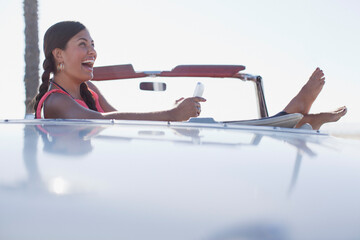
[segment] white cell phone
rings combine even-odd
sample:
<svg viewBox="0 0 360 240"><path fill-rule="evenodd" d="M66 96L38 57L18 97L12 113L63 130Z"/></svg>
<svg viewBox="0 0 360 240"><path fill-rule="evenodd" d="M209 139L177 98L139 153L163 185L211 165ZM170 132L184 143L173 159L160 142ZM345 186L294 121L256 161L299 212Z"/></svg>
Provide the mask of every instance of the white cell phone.
<svg viewBox="0 0 360 240"><path fill-rule="evenodd" d="M202 97L204 90L204 84L203 84L200 82L199 81L196 85L195 90L193 96L194 97Z"/></svg>

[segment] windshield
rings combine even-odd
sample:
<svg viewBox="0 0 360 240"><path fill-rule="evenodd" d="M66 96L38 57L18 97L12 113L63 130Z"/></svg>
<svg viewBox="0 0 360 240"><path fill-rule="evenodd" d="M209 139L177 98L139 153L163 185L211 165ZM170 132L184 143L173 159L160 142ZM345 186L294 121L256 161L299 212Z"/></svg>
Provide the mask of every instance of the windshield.
<svg viewBox="0 0 360 240"><path fill-rule="evenodd" d="M202 82L205 88L202 96L208 100L202 104L202 112L200 117L212 117L217 121L236 120L251 119L258 118L258 110L256 96L255 86L253 82L236 79L226 78L185 78L181 77L163 78L155 78L150 77L146 78L140 78L123 80L103 81L98 81L94 82L104 96L111 101L110 103L117 109L122 112L142 112L164 110L174 107L175 101L182 97L192 97L197 83ZM141 82L161 82L166 84L166 91L144 91L139 88Z"/></svg>

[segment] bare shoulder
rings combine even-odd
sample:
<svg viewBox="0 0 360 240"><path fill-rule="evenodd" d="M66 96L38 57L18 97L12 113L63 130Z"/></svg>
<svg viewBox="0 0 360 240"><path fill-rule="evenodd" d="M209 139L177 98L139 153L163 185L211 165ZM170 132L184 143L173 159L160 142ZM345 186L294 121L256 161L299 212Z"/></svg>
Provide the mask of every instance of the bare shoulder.
<svg viewBox="0 0 360 240"><path fill-rule="evenodd" d="M53 93L45 100L44 107L44 112L45 118L50 118L73 119L99 119L103 118L102 114L96 111L91 110L82 106L69 96L61 93Z"/></svg>
<svg viewBox="0 0 360 240"><path fill-rule="evenodd" d="M46 105L49 106L55 106L60 105L64 102L71 101L72 99L71 97L63 93L54 92L50 94L45 101Z"/></svg>
<svg viewBox="0 0 360 240"><path fill-rule="evenodd" d="M62 117L64 114L65 110L72 106L76 104L76 102L69 96L65 94L61 93L55 93L57 92L50 94L47 98L44 103L44 113L46 118L64 118Z"/></svg>

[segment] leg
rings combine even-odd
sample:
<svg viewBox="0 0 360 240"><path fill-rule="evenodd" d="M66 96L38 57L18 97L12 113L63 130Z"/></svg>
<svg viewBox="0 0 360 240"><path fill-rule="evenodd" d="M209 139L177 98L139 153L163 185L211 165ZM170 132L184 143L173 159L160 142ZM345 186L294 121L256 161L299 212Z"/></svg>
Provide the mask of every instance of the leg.
<svg viewBox="0 0 360 240"><path fill-rule="evenodd" d="M331 122L335 122L337 121L346 114L347 110L348 109L344 106L332 112L327 112L315 114L308 114L304 115L304 116L296 126L296 128L300 128L303 124L308 123L312 126L314 130L319 130L320 127L325 123Z"/></svg>
<svg viewBox="0 0 360 240"><path fill-rule="evenodd" d="M300 113L304 115L308 114L311 107L313 103L319 94L322 89L324 84L325 84L325 79L323 71L321 69L317 68L313 73L306 84L304 85L300 91L289 103L284 109L283 111L287 112L288 113Z"/></svg>

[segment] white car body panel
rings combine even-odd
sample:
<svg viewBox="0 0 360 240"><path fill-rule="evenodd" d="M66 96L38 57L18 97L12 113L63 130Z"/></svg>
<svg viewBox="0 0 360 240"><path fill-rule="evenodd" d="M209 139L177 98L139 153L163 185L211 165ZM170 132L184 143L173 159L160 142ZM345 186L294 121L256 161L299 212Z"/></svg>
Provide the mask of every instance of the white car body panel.
<svg viewBox="0 0 360 240"><path fill-rule="evenodd" d="M1 152L0 169L0 239L158 239L204 239L214 240L237 239L360 239L360 191L358 186L360 175L359 140L338 138L314 131L273 127L221 124L150 122L146 121L18 120L7 120L0 123Z"/></svg>

